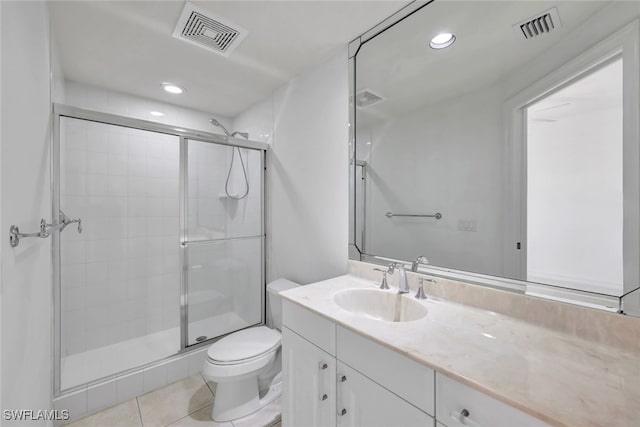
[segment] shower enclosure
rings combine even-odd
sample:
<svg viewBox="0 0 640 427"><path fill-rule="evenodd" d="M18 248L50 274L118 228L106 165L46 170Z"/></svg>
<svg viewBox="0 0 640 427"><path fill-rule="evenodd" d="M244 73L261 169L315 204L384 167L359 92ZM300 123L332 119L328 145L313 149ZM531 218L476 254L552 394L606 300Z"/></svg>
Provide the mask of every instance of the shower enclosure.
<svg viewBox="0 0 640 427"><path fill-rule="evenodd" d="M83 233L54 232L55 394L131 371L197 347L237 330L264 323L264 171L266 144L202 132L192 131L150 122L55 105L53 161L53 212L56 219L61 211L71 217L82 219Z"/></svg>

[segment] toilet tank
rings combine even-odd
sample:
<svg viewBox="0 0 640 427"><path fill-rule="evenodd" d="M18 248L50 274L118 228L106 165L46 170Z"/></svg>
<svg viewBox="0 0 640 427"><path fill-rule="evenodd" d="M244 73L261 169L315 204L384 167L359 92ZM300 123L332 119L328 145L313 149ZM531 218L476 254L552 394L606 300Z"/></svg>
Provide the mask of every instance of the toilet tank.
<svg viewBox="0 0 640 427"><path fill-rule="evenodd" d="M273 328L280 330L282 325L282 305L279 293L283 291L301 286L300 284L281 278L282 279L277 279L271 282L267 285L267 325Z"/></svg>

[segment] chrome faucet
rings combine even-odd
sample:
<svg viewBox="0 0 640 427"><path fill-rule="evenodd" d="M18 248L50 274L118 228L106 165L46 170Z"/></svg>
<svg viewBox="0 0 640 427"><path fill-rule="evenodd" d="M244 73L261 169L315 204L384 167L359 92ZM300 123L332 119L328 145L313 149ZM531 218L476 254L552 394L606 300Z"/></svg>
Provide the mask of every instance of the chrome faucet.
<svg viewBox="0 0 640 427"><path fill-rule="evenodd" d="M403 293L409 293L409 287L408 283L405 269L403 264L399 263L393 263L389 265L389 273L392 275L397 268L399 275L398 288L398 293L402 294Z"/></svg>
<svg viewBox="0 0 640 427"><path fill-rule="evenodd" d="M411 271L414 272L418 272L418 269L420 265L425 265L429 264L429 263L428 259L424 256L418 256L415 261L412 262L412 266Z"/></svg>

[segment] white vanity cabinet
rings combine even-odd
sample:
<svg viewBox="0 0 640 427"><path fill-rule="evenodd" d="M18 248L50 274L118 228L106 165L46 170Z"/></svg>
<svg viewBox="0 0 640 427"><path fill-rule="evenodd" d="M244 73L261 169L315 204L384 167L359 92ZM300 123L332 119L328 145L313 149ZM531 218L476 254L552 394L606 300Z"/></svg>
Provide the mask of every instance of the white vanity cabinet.
<svg viewBox="0 0 640 427"><path fill-rule="evenodd" d="M336 358L332 356L286 327L282 327L283 388L283 424L290 426L312 427L331 426L335 425L336 413Z"/></svg>
<svg viewBox="0 0 640 427"><path fill-rule="evenodd" d="M299 427L313 427L336 426L336 387L335 324L297 305L284 300L282 306L282 352L283 384L282 417L283 425Z"/></svg>
<svg viewBox="0 0 640 427"><path fill-rule="evenodd" d="M283 373L283 426L294 427L320 426L361 427L387 427L391 426L414 427L431 427L435 425L432 415L435 404L433 398L434 372L429 369L371 341L341 327L326 319L287 301L283 301L282 353Z"/></svg>
<svg viewBox="0 0 640 427"><path fill-rule="evenodd" d="M436 372L432 369L370 339L361 336L291 302L283 300L282 352L283 368L283 406L282 419L284 427L390 427L514 427L540 427L548 425L501 402Z"/></svg>

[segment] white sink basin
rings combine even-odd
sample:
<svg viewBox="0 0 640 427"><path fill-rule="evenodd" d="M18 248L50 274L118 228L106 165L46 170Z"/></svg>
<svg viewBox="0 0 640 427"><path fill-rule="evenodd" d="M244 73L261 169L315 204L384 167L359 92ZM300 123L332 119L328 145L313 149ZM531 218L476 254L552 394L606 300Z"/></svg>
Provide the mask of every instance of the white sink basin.
<svg viewBox="0 0 640 427"><path fill-rule="evenodd" d="M343 309L356 314L373 319L391 322L406 322L418 320L427 315L427 308L408 294L399 294L395 292L375 289L351 289L340 292L334 296L334 300L337 305Z"/></svg>

